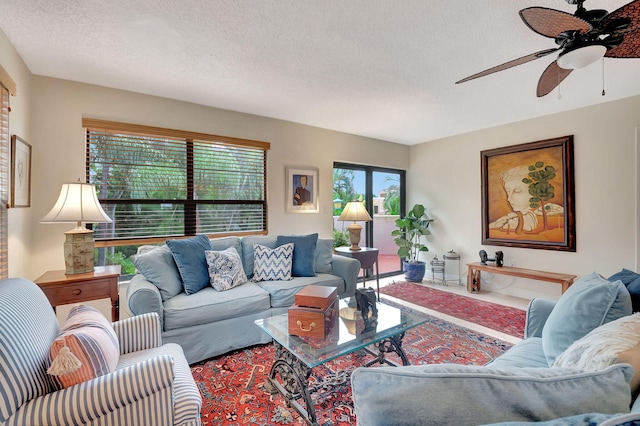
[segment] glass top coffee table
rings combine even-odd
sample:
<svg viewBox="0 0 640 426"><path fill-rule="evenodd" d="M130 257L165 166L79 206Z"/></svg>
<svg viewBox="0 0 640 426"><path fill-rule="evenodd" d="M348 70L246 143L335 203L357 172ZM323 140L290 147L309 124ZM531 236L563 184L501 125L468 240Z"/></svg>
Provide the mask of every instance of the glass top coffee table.
<svg viewBox="0 0 640 426"><path fill-rule="evenodd" d="M325 378L323 382L310 387L309 378L314 367L359 350L364 350L373 355L373 359L362 365L366 367L376 364L398 365L385 357L387 353L396 353L404 366L410 364L402 348L402 340L406 331L427 321L428 315L411 310L396 307L377 301L378 316L375 322L365 322L355 308L355 300L343 299L339 301L339 313L330 326L326 338L313 338L289 334L287 313L255 321L256 325L274 339L275 359L270 371L267 384L268 390L272 393L280 393L295 410L311 425L318 425L313 403L310 395L322 387L340 382L336 377ZM350 378L346 372L340 376L342 383Z"/></svg>

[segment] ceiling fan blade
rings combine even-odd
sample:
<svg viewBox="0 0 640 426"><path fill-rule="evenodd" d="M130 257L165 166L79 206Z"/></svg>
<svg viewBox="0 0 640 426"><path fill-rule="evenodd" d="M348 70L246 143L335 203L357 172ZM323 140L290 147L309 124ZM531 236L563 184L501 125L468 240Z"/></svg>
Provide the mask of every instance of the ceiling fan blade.
<svg viewBox="0 0 640 426"><path fill-rule="evenodd" d="M455 83L457 84L461 83L481 77L513 67L519 65L523 64L528 62L548 55L560 49L561 48L555 48L551 49L547 49L534 53L527 55L493 67L460 80Z"/></svg>
<svg viewBox="0 0 640 426"><path fill-rule="evenodd" d="M527 26L535 32L546 37L555 38L563 32L572 31L576 31L582 35L592 29L592 24L571 14L552 9L540 7L531 7L521 10L519 13L522 19Z"/></svg>
<svg viewBox="0 0 640 426"><path fill-rule="evenodd" d="M624 36L624 40L619 45L608 50L605 56L615 58L640 58L640 0L635 0L623 6L606 16L602 21L602 26L606 27L617 19L628 19L631 23L625 28L615 32L616 35L621 34Z"/></svg>
<svg viewBox="0 0 640 426"><path fill-rule="evenodd" d="M537 89L537 97L543 97L555 89L573 70L569 69L564 69L558 66L556 61L553 61L545 70L542 74L538 82Z"/></svg>

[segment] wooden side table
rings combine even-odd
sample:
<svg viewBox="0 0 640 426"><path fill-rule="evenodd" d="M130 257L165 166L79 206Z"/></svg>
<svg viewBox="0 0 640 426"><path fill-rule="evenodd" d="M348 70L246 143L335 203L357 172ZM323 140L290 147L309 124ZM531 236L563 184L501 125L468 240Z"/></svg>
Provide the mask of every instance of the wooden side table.
<svg viewBox="0 0 640 426"><path fill-rule="evenodd" d="M375 264L376 268L376 276L378 300L380 299L379 272L379 268L378 259L379 249L376 248L364 247L357 251L350 250L350 247L337 247L335 250L337 254L347 257L351 257L360 261L363 272L363 286L366 287L366 270L370 268Z"/></svg>
<svg viewBox="0 0 640 426"><path fill-rule="evenodd" d="M111 265L107 266L97 266L93 272L77 274L65 274L65 270L47 271L34 281L41 288L49 300L55 312L57 306L61 305L77 303L106 298L111 298L111 309L112 321L119 321L119 302L118 281L121 271L121 265Z"/></svg>

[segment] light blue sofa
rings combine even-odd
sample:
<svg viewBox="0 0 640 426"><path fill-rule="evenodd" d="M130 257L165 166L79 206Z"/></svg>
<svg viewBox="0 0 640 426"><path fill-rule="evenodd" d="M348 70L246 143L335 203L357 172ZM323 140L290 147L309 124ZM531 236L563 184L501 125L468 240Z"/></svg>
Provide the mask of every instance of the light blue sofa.
<svg viewBox="0 0 640 426"><path fill-rule="evenodd" d="M254 324L255 320L287 312L294 300L294 295L302 288L311 284L337 287L339 298L354 296L360 265L358 260L333 254L333 239L318 239L313 254L315 276L295 277L289 281L273 281L249 282L222 292L209 287L190 295L181 290L178 294L166 291L171 284L164 282L172 277L179 280L179 276L169 251L164 244L162 252L157 252L158 246L144 246L139 249L139 254L157 253L145 275L138 273L130 281L126 295L127 308L135 315L152 312L158 313L161 321L163 341L177 343L181 345L190 364L255 344L271 342L271 338ZM211 250L222 250L234 246L241 257L245 274L250 280L253 275L254 259L253 247L255 243L275 249L277 242L277 236L248 236L211 239Z"/></svg>
<svg viewBox="0 0 640 426"><path fill-rule="evenodd" d="M570 368L551 367L558 356L574 342L599 326L631 314L631 299L625 285L619 281L610 282L594 273L579 280L556 302L539 299L531 300L526 315L525 338L496 359L484 366L446 364L397 367L359 368L354 371L351 378L354 403L358 425L412 425L423 424L464 426L488 424L517 425L538 422L547 425L624 425L640 424L640 404L629 386L634 370L630 364L619 363L598 371L587 371Z"/></svg>

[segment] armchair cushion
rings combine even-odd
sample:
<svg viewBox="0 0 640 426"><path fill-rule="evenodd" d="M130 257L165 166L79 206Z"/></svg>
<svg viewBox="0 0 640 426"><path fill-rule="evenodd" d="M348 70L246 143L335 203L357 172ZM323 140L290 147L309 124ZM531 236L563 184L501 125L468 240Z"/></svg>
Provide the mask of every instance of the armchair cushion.
<svg viewBox="0 0 640 426"><path fill-rule="evenodd" d="M631 297L633 311L636 312L640 311L640 274L631 270L622 267L621 271L614 274L608 278L609 281L613 281L620 280L625 286L629 292Z"/></svg>
<svg viewBox="0 0 640 426"><path fill-rule="evenodd" d="M606 414L619 413L628 413L631 400L629 385L633 369L628 364L617 364L600 371L590 372L574 369L531 368L495 369L487 367L447 364L399 367L357 368L351 376L354 403L359 423L370 425L450 424L463 426L509 421L545 421L592 411ZM381 389L394 390L382 393Z"/></svg>
<svg viewBox="0 0 640 426"><path fill-rule="evenodd" d="M595 272L581 278L568 289L560 298L550 314L542 330L542 343L549 367L553 364L557 356L567 349L571 344L599 326L632 313L631 301L629 293L621 281L610 282Z"/></svg>
<svg viewBox="0 0 640 426"><path fill-rule="evenodd" d="M48 361L49 366L47 373L53 376L53 380L59 388L65 388L113 372L116 367L120 352L118 339L111 325L103 315L95 308L84 305L77 305L72 308L59 334L51 345Z"/></svg>

